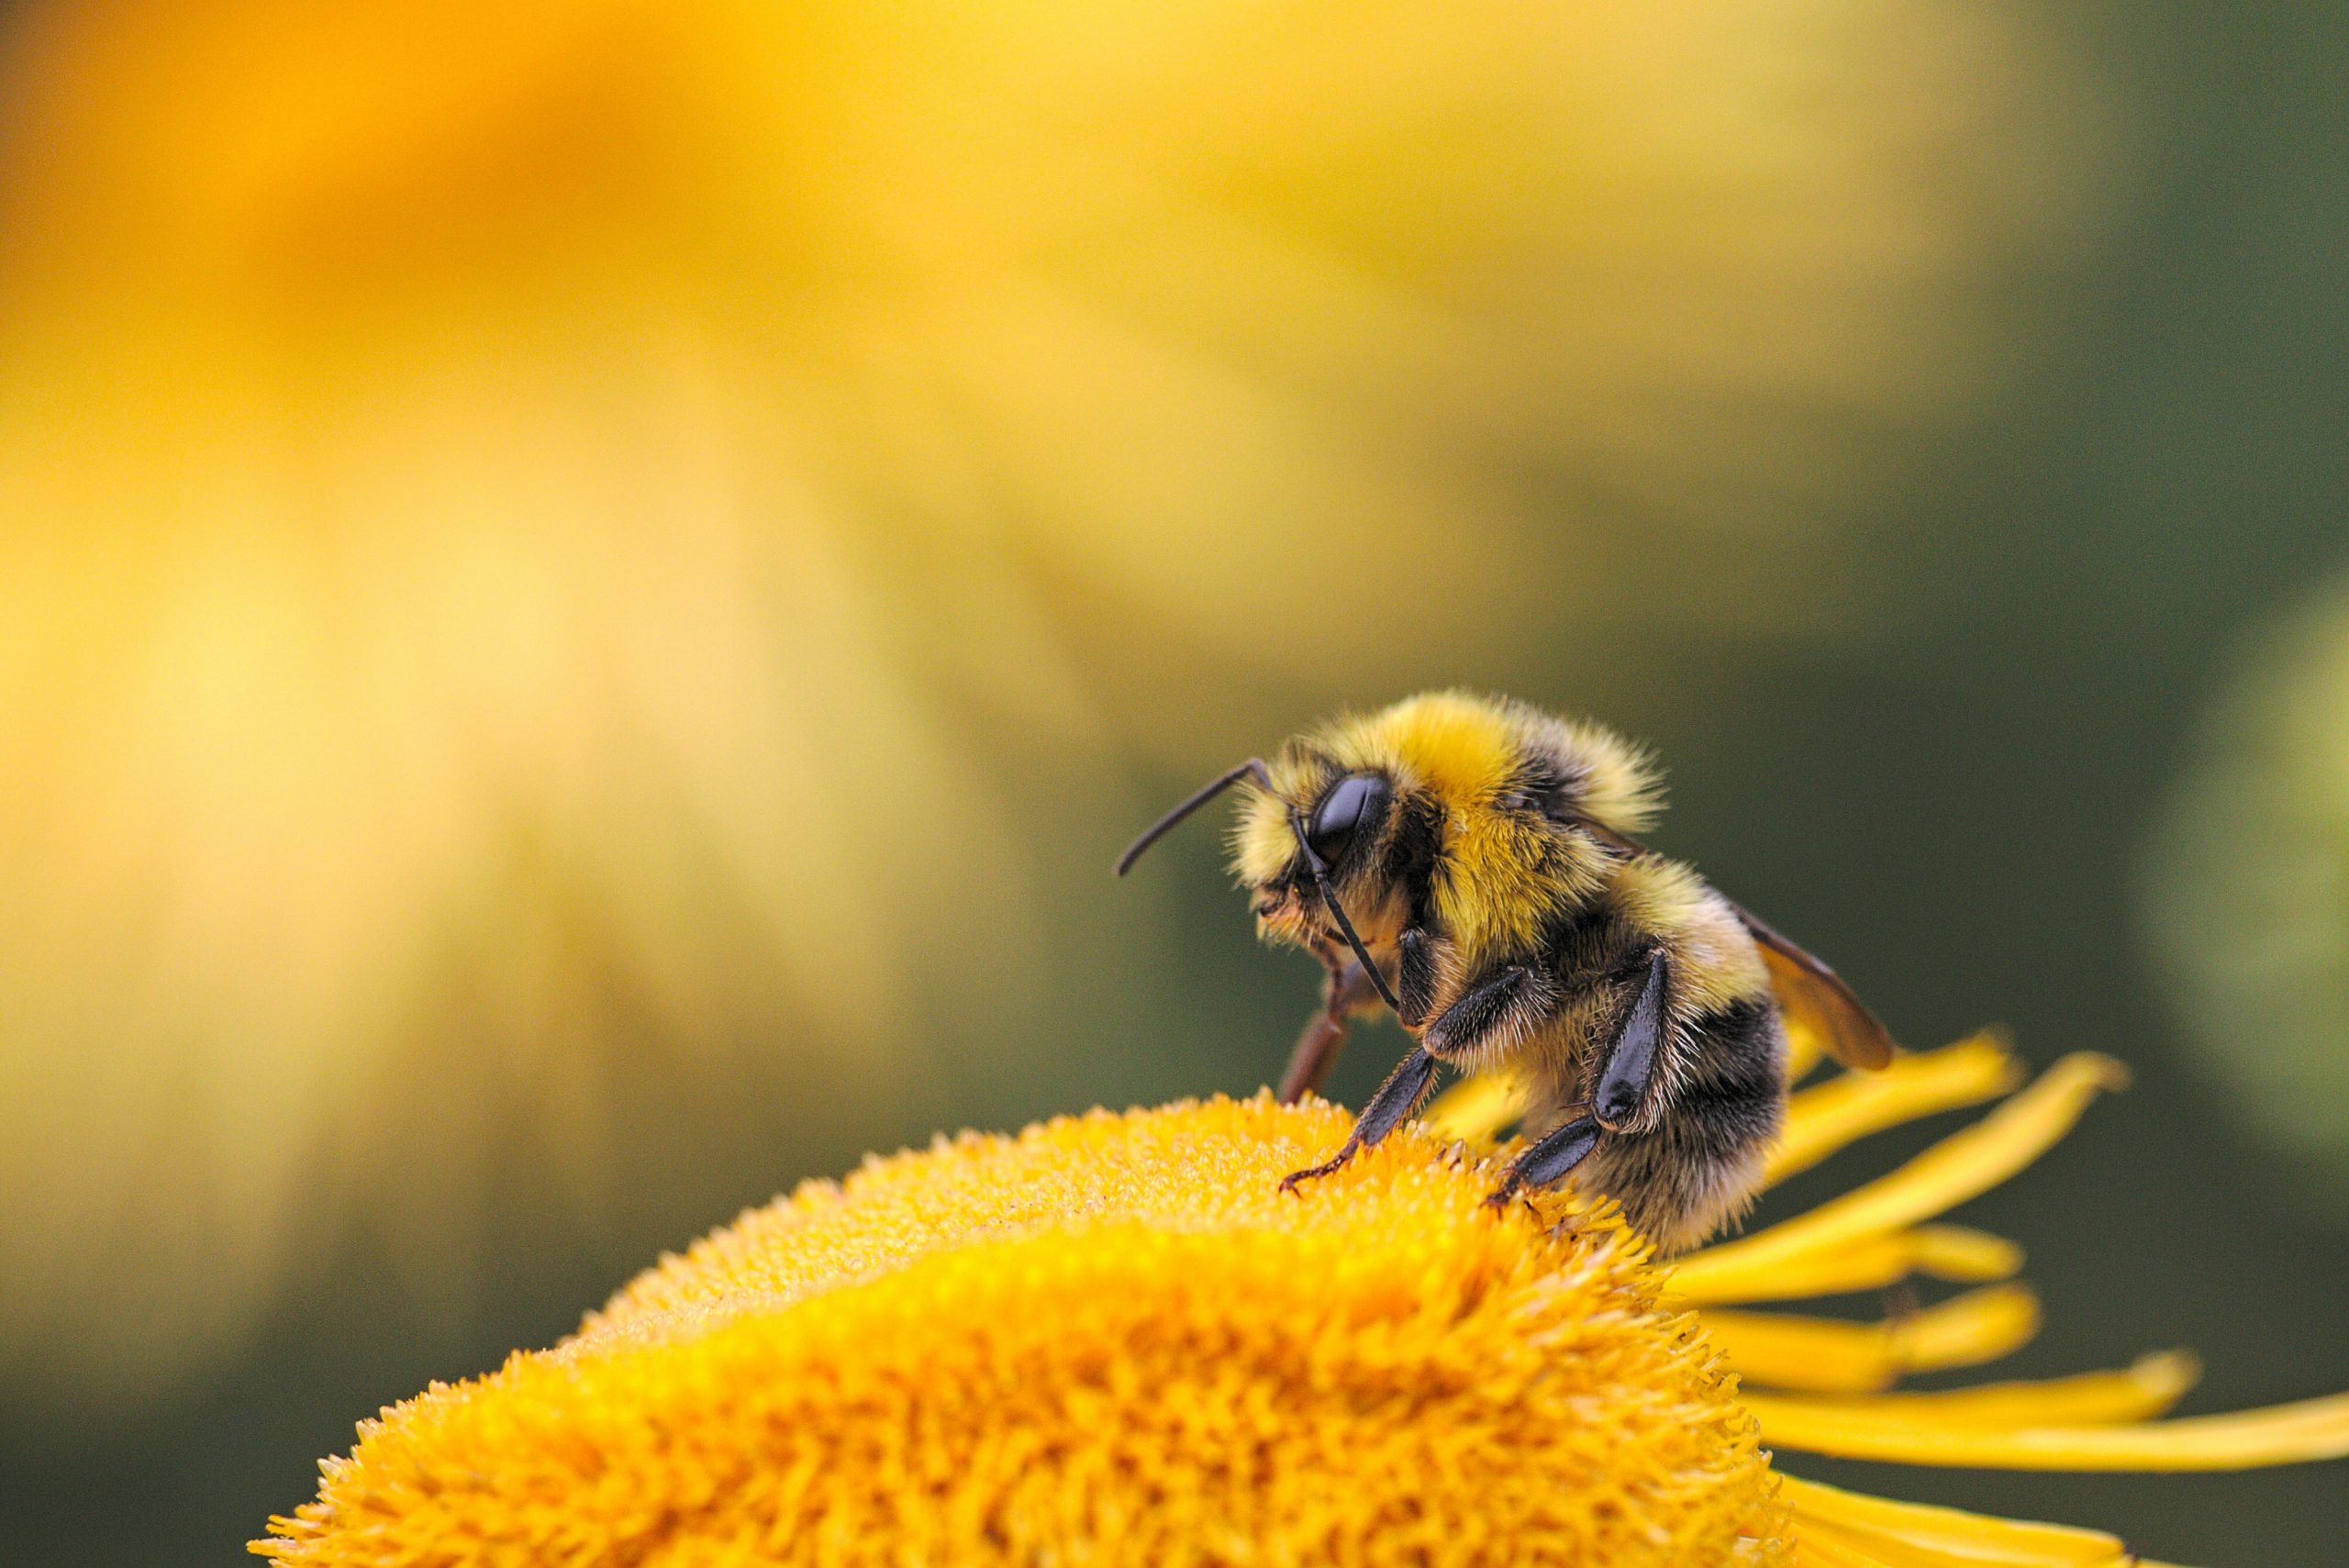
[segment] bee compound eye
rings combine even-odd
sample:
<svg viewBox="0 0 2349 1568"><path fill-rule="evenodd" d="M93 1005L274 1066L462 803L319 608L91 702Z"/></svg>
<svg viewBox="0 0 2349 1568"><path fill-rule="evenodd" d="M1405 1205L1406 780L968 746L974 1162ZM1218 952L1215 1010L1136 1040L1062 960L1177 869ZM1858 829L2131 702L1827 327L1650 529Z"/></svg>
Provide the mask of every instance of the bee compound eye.
<svg viewBox="0 0 2349 1568"><path fill-rule="evenodd" d="M1314 852L1325 862L1333 861L1351 842L1358 827L1365 820L1375 821L1383 809L1389 791L1385 780L1375 773L1354 773L1341 779L1325 794L1315 811L1308 828L1308 840Z"/></svg>

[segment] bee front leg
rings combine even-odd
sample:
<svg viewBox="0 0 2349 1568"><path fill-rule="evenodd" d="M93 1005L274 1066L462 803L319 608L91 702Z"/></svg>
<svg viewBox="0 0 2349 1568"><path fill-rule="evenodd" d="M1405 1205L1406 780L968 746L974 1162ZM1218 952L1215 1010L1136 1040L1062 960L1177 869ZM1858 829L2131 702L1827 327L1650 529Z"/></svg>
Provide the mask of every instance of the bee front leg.
<svg viewBox="0 0 2349 1568"><path fill-rule="evenodd" d="M1374 984L1358 961L1324 954L1329 972L1322 1009L1308 1020L1291 1053L1280 1083L1277 1098L1281 1104L1293 1104L1306 1094L1318 1090L1348 1040L1351 1018L1366 1011L1379 1001Z"/></svg>
<svg viewBox="0 0 2349 1568"><path fill-rule="evenodd" d="M1397 953L1396 988L1400 1007L1397 1018L1405 1029L1415 1031L1422 1028L1433 1005L1439 974L1436 942L1422 926L1411 925L1399 933L1397 945Z"/></svg>
<svg viewBox="0 0 2349 1568"><path fill-rule="evenodd" d="M1281 1191L1292 1193L1300 1183L1326 1176L1343 1167L1361 1149L1375 1145L1411 1115L1425 1097L1433 1082L1438 1063L1435 1058L1423 1047L1416 1049L1400 1062L1365 1106L1339 1151L1329 1162L1289 1173L1280 1184Z"/></svg>
<svg viewBox="0 0 2349 1568"><path fill-rule="evenodd" d="M1432 1085L1438 1064L1499 1035L1515 1033L1533 1024L1556 1003L1554 991L1532 968L1512 963L1497 970L1469 988L1424 1029L1420 1045L1398 1065L1364 1107L1346 1142L1330 1161L1290 1174L1282 1183L1283 1191L1293 1191L1297 1184L1333 1173L1349 1162L1359 1150L1375 1144L1412 1114ZM1403 943L1404 964L1428 961L1424 935L1419 941ZM1408 990L1401 999L1410 1007Z"/></svg>

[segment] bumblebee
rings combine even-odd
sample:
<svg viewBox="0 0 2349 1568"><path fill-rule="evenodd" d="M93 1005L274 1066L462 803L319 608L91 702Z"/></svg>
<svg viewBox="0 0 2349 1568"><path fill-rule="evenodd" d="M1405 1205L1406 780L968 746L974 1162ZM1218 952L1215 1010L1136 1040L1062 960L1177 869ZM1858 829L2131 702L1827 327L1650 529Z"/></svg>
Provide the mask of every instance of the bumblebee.
<svg viewBox="0 0 2349 1568"><path fill-rule="evenodd" d="M1529 1084L1525 1148L1491 1195L1496 1206L1574 1174L1577 1186L1616 1198L1631 1223L1669 1251L1695 1246L1750 1207L1785 1115L1788 1018L1849 1066L1881 1068L1893 1051L1884 1028L1826 965L1712 888L1692 870L1638 841L1659 811L1656 773L1645 753L1599 726L1558 719L1522 704L1453 692L1416 696L1366 717L1345 717L1214 779L1143 833L1116 863L1121 876L1155 840L1228 788L1241 792L1231 851L1263 937L1309 951L1329 971L1323 1006L1301 1035L1280 1086L1285 1102L1318 1087L1343 1045L1350 1018L1385 1006L1417 1043L1371 1098L1332 1159L1286 1177L1285 1190L1336 1171L1415 1113L1444 1063L1467 1073L1510 1069Z"/></svg>

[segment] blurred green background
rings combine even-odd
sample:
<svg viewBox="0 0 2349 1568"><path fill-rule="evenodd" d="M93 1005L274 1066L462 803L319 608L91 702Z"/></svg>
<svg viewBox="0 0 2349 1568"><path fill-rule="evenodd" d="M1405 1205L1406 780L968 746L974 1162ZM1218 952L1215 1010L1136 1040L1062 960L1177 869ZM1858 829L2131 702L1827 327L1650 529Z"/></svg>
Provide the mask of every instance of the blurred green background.
<svg viewBox="0 0 2349 1568"><path fill-rule="evenodd" d="M2139 1084L1973 1214L2029 1245L2049 1321L2015 1375L2104 1366L2173 1343L2204 1353L2203 1411L2349 1388L2349 17L2320 8L1798 4L1586 17L1507 6L859 8L13 4L0 12L0 1557L60 1564L230 1561L378 1406L556 1339L638 1266L793 1183L948 1129L1260 1084L1316 992L1311 966L1256 949L1208 831L1176 840L1126 886L1106 866L1133 828L1204 776L1333 708L1460 683L1598 717L1655 743L1673 784L1660 843L1834 962L1914 1045L2005 1021L2035 1062L2086 1047L2127 1058ZM2104 1527L2186 1562L2335 1562L2349 1465L2178 1479L1895 1472L1795 1458L1790 1470L1898 1496ZM1887 1166L1939 1127L1854 1151L1774 1196L1766 1218ZM1333 1089L1357 1102L1398 1049L1391 1028L1363 1031Z"/></svg>

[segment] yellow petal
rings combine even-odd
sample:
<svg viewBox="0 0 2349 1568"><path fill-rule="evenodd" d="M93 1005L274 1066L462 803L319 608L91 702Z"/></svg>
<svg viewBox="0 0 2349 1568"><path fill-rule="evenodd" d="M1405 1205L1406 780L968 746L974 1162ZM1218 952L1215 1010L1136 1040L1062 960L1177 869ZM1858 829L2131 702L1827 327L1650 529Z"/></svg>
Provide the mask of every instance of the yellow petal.
<svg viewBox="0 0 2349 1568"><path fill-rule="evenodd" d="M2060 1425L2103 1425L2143 1421L2165 1414L2199 1377L2199 1362L2189 1352L2171 1351L2144 1356L2129 1368L2047 1380L2009 1382L1927 1393L1895 1393L1852 1399L1789 1398L1780 1402L1817 1420L1845 1414L1896 1416L1921 1423L1994 1428Z"/></svg>
<svg viewBox="0 0 2349 1568"><path fill-rule="evenodd" d="M1762 1423L1766 1441L1772 1445L1848 1458L1921 1464L2011 1469L2125 1471L2197 1471L2248 1468L2349 1457L2349 1394L2225 1415L2116 1426L2039 1426L2003 1429L1952 1425L1909 1416L1845 1410L1820 1413L1809 1402L1753 1394L1742 1401Z"/></svg>
<svg viewBox="0 0 2349 1568"><path fill-rule="evenodd" d="M1819 1531L1813 1530L1798 1534L1794 1541L1796 1568L1919 1568L1915 1558L1904 1562L1890 1562L1884 1559L1863 1552Z"/></svg>
<svg viewBox="0 0 2349 1568"><path fill-rule="evenodd" d="M1787 1080L1790 1084L1798 1084L1818 1066L1824 1057L1824 1041L1799 1020L1789 1019L1785 1022L1787 1045Z"/></svg>
<svg viewBox="0 0 2349 1568"><path fill-rule="evenodd" d="M1894 1562L1992 1563L2053 1568L2128 1562L2123 1542L2105 1532L1980 1515L1955 1509L1881 1499L1782 1474L1781 1498L1794 1512L1801 1540L1817 1535L1846 1542Z"/></svg>
<svg viewBox="0 0 2349 1568"><path fill-rule="evenodd" d="M2098 1091L2125 1086L2127 1070L2114 1059L2093 1053L2077 1053L2060 1060L2034 1084L1976 1124L1949 1137L1894 1172L1790 1220L1692 1255L1683 1265L1683 1273L1698 1269L1715 1293L1751 1289L1798 1259L1836 1249L1936 1216L2014 1175L2065 1134Z"/></svg>
<svg viewBox="0 0 2349 1568"><path fill-rule="evenodd" d="M1971 1228L1936 1225L1865 1239L1842 1250L1808 1254L1765 1277L1739 1269L1722 1270L1709 1265L1706 1253L1686 1260L1671 1282L1674 1295L1687 1305L1700 1306L1805 1298L1880 1288L1917 1273L1968 1284L2007 1279L2021 1271L2023 1251L2009 1240Z"/></svg>
<svg viewBox="0 0 2349 1568"><path fill-rule="evenodd" d="M1749 1382L1784 1388L1829 1393L1868 1392L1887 1387L1906 1373L1977 1364L2009 1354L2035 1334L2039 1319L2036 1297L2026 1286L2002 1285L1974 1291L1898 1319L1881 1322L1853 1322L1780 1313L1706 1312L1701 1320L1729 1363Z"/></svg>
<svg viewBox="0 0 2349 1568"><path fill-rule="evenodd" d="M1996 1034L1987 1030L1940 1051L1898 1056L1880 1073L1849 1073L1791 1097L1786 1133L1767 1167L1767 1181L1775 1184L1865 1136L1926 1116L1967 1106L2010 1092L2021 1084L2021 1066Z"/></svg>
<svg viewBox="0 0 2349 1568"><path fill-rule="evenodd" d="M1791 1097L1786 1134L1769 1166L1768 1180L1775 1183L1878 1130L1944 1110L1958 1108L2012 1090L2019 1081L2019 1066L1998 1035L1987 1029L1942 1050L1898 1056L1883 1073L1844 1074ZM1464 1079L1435 1099L1422 1118L1437 1135L1476 1145L1489 1142L1523 1111L1524 1084L1511 1073L1488 1072ZM1790 1063L1790 1083L1808 1070Z"/></svg>
<svg viewBox="0 0 2349 1568"><path fill-rule="evenodd" d="M1503 1128L1521 1116L1524 1104L1523 1082L1510 1073L1488 1073L1473 1075L1453 1085L1436 1099L1422 1117L1430 1130L1439 1138L1458 1140L1473 1146L1490 1143Z"/></svg>

